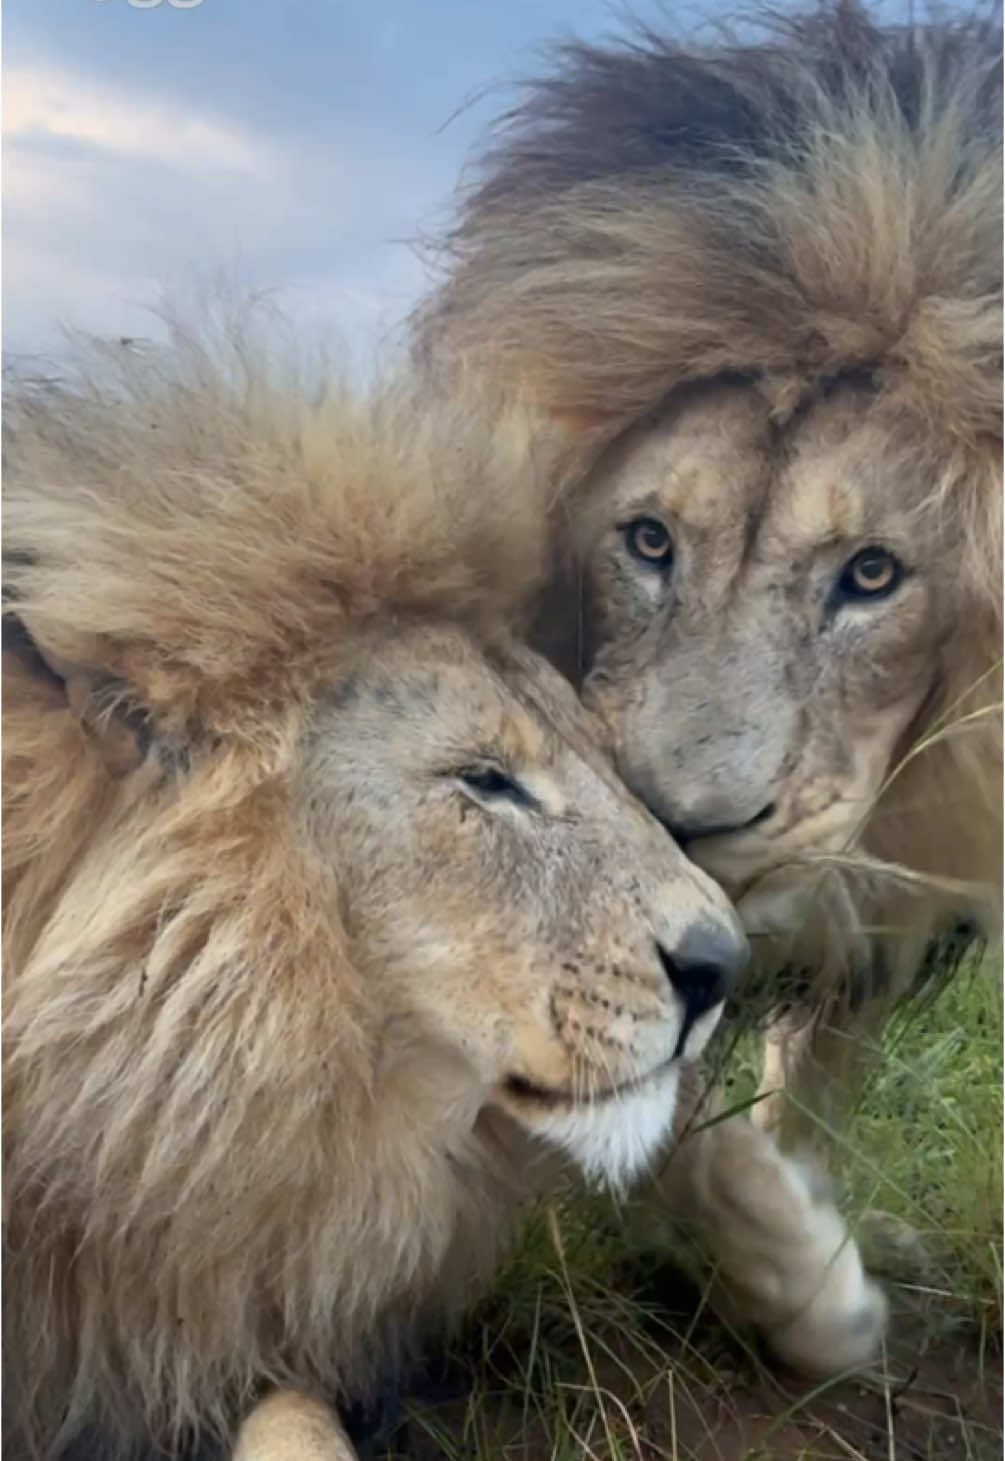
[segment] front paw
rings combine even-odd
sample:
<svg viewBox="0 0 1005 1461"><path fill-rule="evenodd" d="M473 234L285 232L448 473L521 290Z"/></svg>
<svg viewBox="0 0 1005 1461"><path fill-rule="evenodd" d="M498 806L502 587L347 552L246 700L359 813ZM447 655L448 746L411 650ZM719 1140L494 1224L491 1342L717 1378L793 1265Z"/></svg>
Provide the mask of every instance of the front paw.
<svg viewBox="0 0 1005 1461"><path fill-rule="evenodd" d="M760 1325L766 1341L777 1357L808 1375L828 1375L865 1367L877 1359L888 1322L889 1307L882 1289L866 1275L859 1248L847 1229L813 1166L779 1156L800 1222L800 1240L792 1254L791 1266L786 1276L790 1305L788 1318Z"/></svg>
<svg viewBox="0 0 1005 1461"><path fill-rule="evenodd" d="M704 1133L703 1160L692 1174L692 1192L698 1201L695 1213L715 1264L727 1311L732 1317L754 1323L779 1359L808 1374L827 1375L866 1366L877 1357L887 1322L887 1302L880 1288L866 1276L860 1254L814 1165L783 1155L771 1139L748 1123L726 1121Z"/></svg>
<svg viewBox="0 0 1005 1461"><path fill-rule="evenodd" d="M275 1392L257 1404L244 1421L231 1456L231 1461L359 1461L336 1415L323 1402L311 1396L290 1390Z"/></svg>
<svg viewBox="0 0 1005 1461"><path fill-rule="evenodd" d="M805 1374L822 1377L867 1367L877 1359L888 1322L888 1304L881 1288L863 1274L858 1254L854 1253L855 1265L845 1265L837 1259L833 1278L829 1277L810 1301L789 1321L763 1330L765 1340L778 1359Z"/></svg>

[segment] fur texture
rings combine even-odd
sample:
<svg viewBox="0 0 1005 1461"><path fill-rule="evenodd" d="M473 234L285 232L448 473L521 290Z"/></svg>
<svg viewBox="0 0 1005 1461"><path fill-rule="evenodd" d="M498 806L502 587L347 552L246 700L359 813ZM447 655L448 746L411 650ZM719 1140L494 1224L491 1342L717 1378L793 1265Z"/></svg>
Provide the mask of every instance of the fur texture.
<svg viewBox="0 0 1005 1461"><path fill-rule="evenodd" d="M55 1456L73 1446L94 1459L181 1448L201 1432L227 1436L263 1387L286 1384L335 1401L365 1397L425 1325L453 1312L488 1275L500 1243L565 1147L612 1180L645 1160L672 1120L679 1053L700 1048L744 944L723 894L683 857L592 748L589 720L561 678L508 637L537 581L545 528L519 429L467 429L461 408L435 419L403 390L368 401L271 370L246 343L221 355L183 338L169 350L107 366L61 393L15 397L9 416L5 511L4 796L5 1419L11 1455ZM707 979L679 980L689 958Z"/></svg>
<svg viewBox="0 0 1005 1461"><path fill-rule="evenodd" d="M372 418L345 394L311 407L291 381L221 379L218 365L191 342L181 342L184 364L160 379L160 362L78 385L68 399L18 402L8 418L5 591L67 684L18 652L4 654L4 910L8 1244L8 1358L18 1355L6 1411L19 1445L46 1454L93 1425L99 1455L152 1437L173 1445L196 1423L225 1432L257 1385L294 1376L364 1389L393 1355L373 1340L376 1311L393 1301L402 1271L422 1291L469 1196L441 1186L442 1173L405 1162L395 1192L361 1158L370 1102L365 988L302 852L281 795L314 682L366 618L462 607L483 623L514 604L534 573L533 535L517 501L495 520L470 499L466 483L489 464L470 437L449 483L431 460L427 419L388 399ZM113 776L93 727L123 714L157 728L155 756ZM338 1256L350 1229L368 1230L383 1267L369 1274ZM100 667L84 721L66 706L74 666ZM368 1191L334 1212L322 1197L337 1169ZM320 1053L342 1077L327 1097L316 1082ZM62 1085L63 1048L83 1048L71 1089ZM296 970L298 1000L276 998ZM480 1229L493 1217L471 1196ZM145 1327L144 1351L127 1353ZM346 1323L362 1343L346 1346Z"/></svg>
<svg viewBox="0 0 1005 1461"><path fill-rule="evenodd" d="M628 784L673 823L680 803L713 794L751 806L714 819L732 828L763 807L797 800L800 748L779 733L774 758L797 775L745 786L748 742L784 719L757 666L768 650L740 646L737 624L778 626L774 594L800 618L789 648L771 649L792 695L839 732L842 759L874 762L868 781L841 788L836 756L823 770L859 808L840 838L813 842L810 825L773 840L771 823L687 845L739 897L770 873L748 907L776 1003L780 963L816 998L818 1020L847 1020L824 1000L882 1003L912 982L926 939L966 911L997 919L1001 839L1002 492L1001 35L996 19L966 15L914 27L879 28L857 4L839 0L798 15L762 14L758 34L691 47L646 30L622 45L561 47L551 73L531 84L484 159L445 251L448 277L416 318L417 352L441 379L459 357L539 411L541 452L550 451L558 534L572 564L545 602L543 643L583 681L587 699L605 713ZM876 709L842 690L830 707L814 675L821 624L793 598L815 554L836 550L856 513L877 536L898 523L940 608L918 611L903 646L919 667L898 719L877 731ZM630 586L624 563L609 571L624 522L655 509L680 537L664 595ZM756 432L735 428L727 406L700 431L691 420L733 390L737 415L759 413ZM679 475L678 440L690 435L695 477ZM798 895L814 853L827 858L828 870L810 869L811 908ZM736 473L711 482L717 460L735 446ZM688 682L705 711L688 719ZM864 630L858 661L866 668L874 652ZM829 1062L854 1044L839 1032ZM810 522L821 522L818 544L805 546ZM646 729L638 706L653 688ZM816 431L827 448L803 446Z"/></svg>
<svg viewBox="0 0 1005 1461"><path fill-rule="evenodd" d="M684 381L740 372L768 380L779 411L786 412L826 380L856 370L883 372L883 386L941 437L970 447L1000 433L1001 316L1000 37L995 23L966 18L927 28L878 30L857 5L843 1L803 16L762 20L765 40L688 49L648 31L619 48L565 45L553 73L531 86L487 158L449 242L451 277L419 315L420 342L433 351L440 339L527 389L535 405L575 426L592 447L639 420ZM978 505L976 526L1001 528Z"/></svg>

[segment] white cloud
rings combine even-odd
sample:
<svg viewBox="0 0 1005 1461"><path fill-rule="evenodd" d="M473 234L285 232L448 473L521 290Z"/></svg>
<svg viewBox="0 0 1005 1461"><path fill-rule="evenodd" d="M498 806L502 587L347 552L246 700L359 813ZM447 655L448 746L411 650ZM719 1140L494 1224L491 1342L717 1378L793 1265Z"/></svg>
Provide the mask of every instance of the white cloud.
<svg viewBox="0 0 1005 1461"><path fill-rule="evenodd" d="M215 170L252 174L270 173L274 163L270 150L262 140L211 118L181 113L177 106L166 107L123 91L111 92L108 86L55 68L11 65L4 69L3 134L8 147L12 142L62 139L196 171Z"/></svg>
<svg viewBox="0 0 1005 1461"><path fill-rule="evenodd" d="M337 123L330 134L272 135L223 114L206 115L197 100L187 117L183 103L134 90L45 61L7 67L4 101L4 345L15 354L59 349L62 325L108 335L150 334L152 323L143 310L189 277L222 271L252 287L280 287L285 309L307 329L324 332L357 359L373 344L382 350L423 287L422 269L405 241L426 227L432 199L447 192L454 176L448 146L438 150L433 139L411 136L379 114Z"/></svg>

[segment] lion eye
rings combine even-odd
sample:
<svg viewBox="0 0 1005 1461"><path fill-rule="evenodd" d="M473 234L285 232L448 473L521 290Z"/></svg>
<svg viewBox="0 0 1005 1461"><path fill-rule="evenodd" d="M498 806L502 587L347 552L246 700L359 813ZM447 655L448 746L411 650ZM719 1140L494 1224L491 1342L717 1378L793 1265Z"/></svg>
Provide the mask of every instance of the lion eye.
<svg viewBox="0 0 1005 1461"><path fill-rule="evenodd" d="M840 590L847 596L857 598L881 597L889 594L898 586L903 575L902 565L892 553L880 547L871 546L863 549L852 557L845 566L839 584Z"/></svg>
<svg viewBox="0 0 1005 1461"><path fill-rule="evenodd" d="M537 800L516 780L494 765L475 765L461 768L454 773L458 780L482 802L510 801L515 804L530 807L537 806Z"/></svg>
<svg viewBox="0 0 1005 1461"><path fill-rule="evenodd" d="M473 767L464 769L458 773L461 779L467 786L483 795L492 797L517 795L519 790L516 783L497 768L489 767Z"/></svg>
<svg viewBox="0 0 1005 1461"><path fill-rule="evenodd" d="M665 568L671 563L673 555L672 542L667 528L657 520L646 516L632 521L623 529L628 549L635 558L650 567Z"/></svg>

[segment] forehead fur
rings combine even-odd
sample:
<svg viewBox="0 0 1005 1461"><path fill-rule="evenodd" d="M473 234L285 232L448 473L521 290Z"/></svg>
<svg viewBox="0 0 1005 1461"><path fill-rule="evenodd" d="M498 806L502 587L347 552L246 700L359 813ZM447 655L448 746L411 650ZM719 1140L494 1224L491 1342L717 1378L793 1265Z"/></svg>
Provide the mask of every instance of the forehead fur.
<svg viewBox="0 0 1005 1461"><path fill-rule="evenodd" d="M723 562L741 553L765 523L804 548L870 536L953 569L960 599L986 628L985 649L990 660L1000 656L1002 601L1001 455L988 440L980 450L970 450L958 440L931 440L887 393L842 381L781 421L772 417L770 401L750 386L719 384L682 388L665 410L618 437L586 478L574 522L579 543L587 543L620 513L667 512L716 544Z"/></svg>
<svg viewBox="0 0 1005 1461"><path fill-rule="evenodd" d="M461 405L421 403L406 385L378 391L364 402L334 380L296 382L234 338L221 355L181 338L165 351L124 357L41 397L15 390L8 406L9 445L6 453L5 568L7 597L51 660L99 668L130 683L154 707L224 718L250 699L272 704L307 694L312 676L331 667L348 635L367 622L420 615L462 622L477 630L517 616L541 569L545 527L521 428L513 417L489 430Z"/></svg>
<svg viewBox="0 0 1005 1461"><path fill-rule="evenodd" d="M995 22L965 17L923 26L878 29L854 0L830 0L802 16L763 15L756 40L690 47L648 30L617 46L561 46L552 72L529 86L484 160L446 249L450 277L418 321L420 345L434 354L442 342L487 358L491 370L522 385L550 414L585 427L579 439L609 439L686 381L743 371L770 387L781 414L833 376L865 367L924 425L969 444L1001 433L1001 36Z"/></svg>

